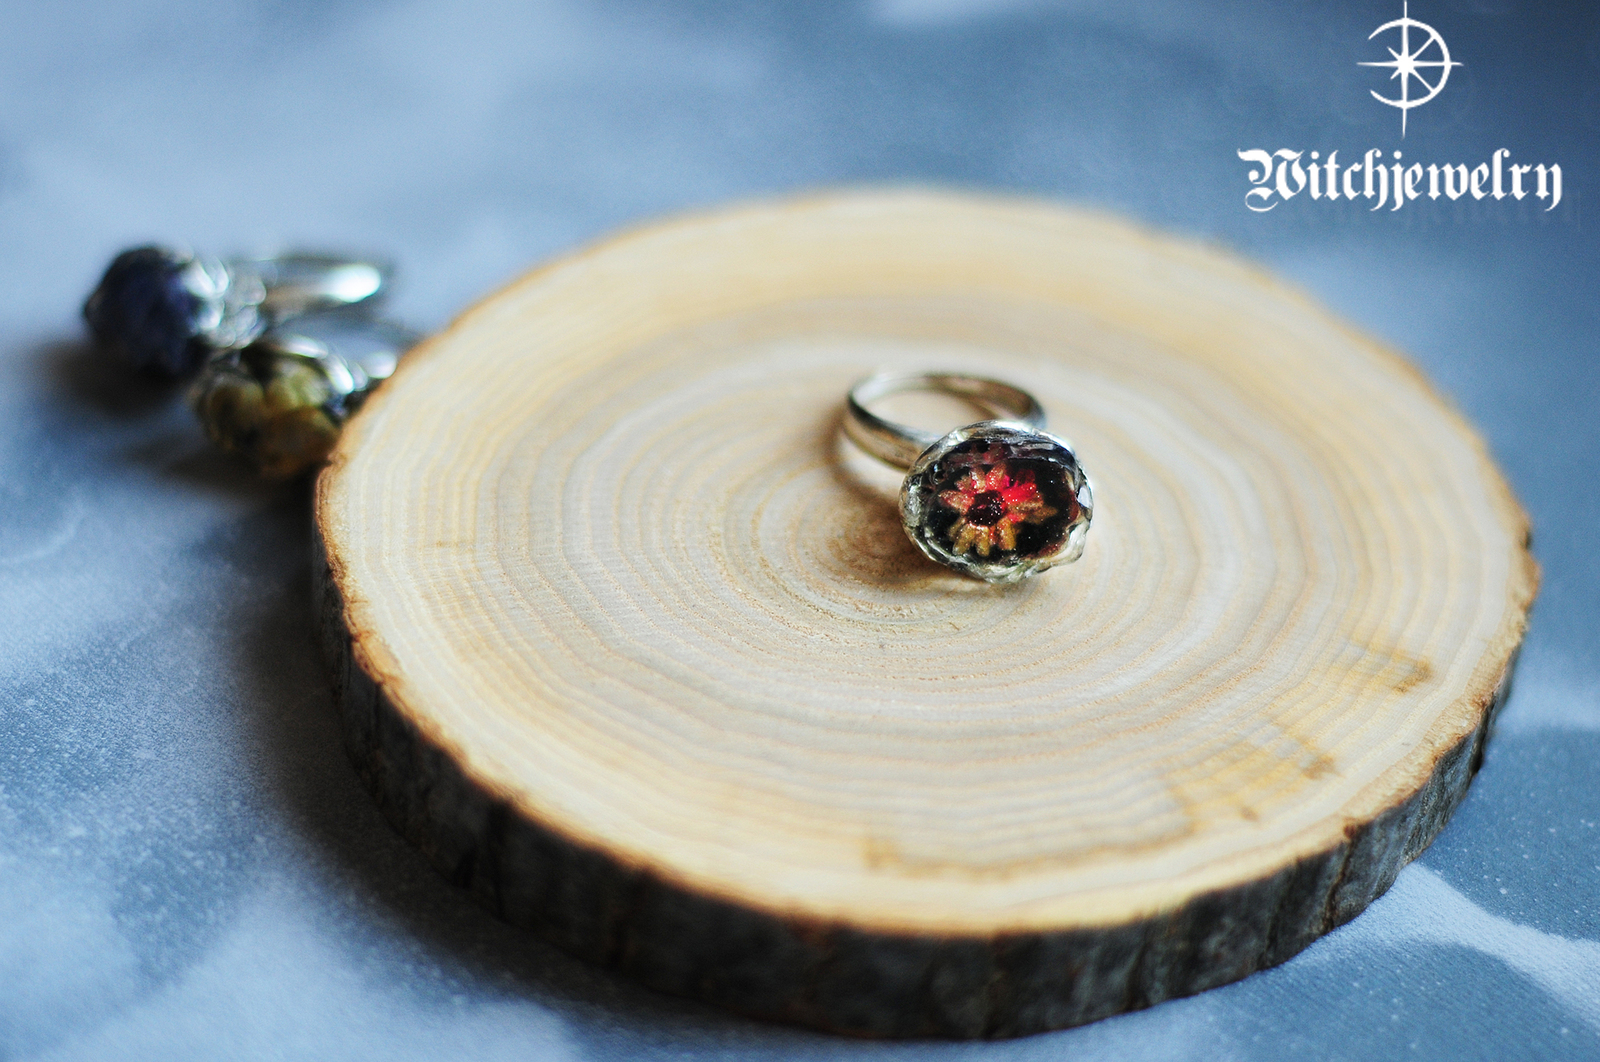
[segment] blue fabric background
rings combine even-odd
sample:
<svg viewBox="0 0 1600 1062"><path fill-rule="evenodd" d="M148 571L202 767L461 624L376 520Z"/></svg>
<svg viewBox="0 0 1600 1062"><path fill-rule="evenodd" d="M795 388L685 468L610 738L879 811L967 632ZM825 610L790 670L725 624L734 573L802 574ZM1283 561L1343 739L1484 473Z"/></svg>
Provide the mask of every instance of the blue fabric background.
<svg viewBox="0 0 1600 1062"><path fill-rule="evenodd" d="M7 4L0 42L0 762L0 1058L616 1059L621 1058L1477 1059L1600 1058L1600 520L1595 182L1600 179L1600 7L1415 0L1410 14L1440 28L1462 66L1399 140L1398 113L1369 99L1372 28L1399 15L1399 2L864 0L731 5L690 0ZM1482 429L1532 515L1546 578L1513 696L1468 801L1438 841L1369 912L1285 965L1224 988L1076 1030L999 1044L873 1044L759 1024L647 992L576 962L493 920L444 883L380 818L343 757L309 627L307 492L262 486L208 449L187 410L167 392L104 369L83 346L77 306L117 248L156 238L228 253L292 243L378 249L404 266L396 312L428 329L541 258L656 213L825 184L907 179L1038 193L1099 205L1252 255L1415 359ZM1298 199L1262 216L1247 211L1240 149L1405 150L1408 160L1478 162L1497 148L1564 167L1563 204L1419 201L1394 214Z"/></svg>

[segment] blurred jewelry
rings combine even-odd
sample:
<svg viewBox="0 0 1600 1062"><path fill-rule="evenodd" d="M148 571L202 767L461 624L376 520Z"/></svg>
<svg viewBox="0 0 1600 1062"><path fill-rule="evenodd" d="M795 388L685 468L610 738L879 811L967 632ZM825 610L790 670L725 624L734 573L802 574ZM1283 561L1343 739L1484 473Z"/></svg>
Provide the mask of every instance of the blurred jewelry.
<svg viewBox="0 0 1600 1062"><path fill-rule="evenodd" d="M133 367L169 377L192 375L215 352L244 347L273 325L303 314L369 303L385 293L391 271L387 265L352 258L318 254L289 254L277 257L223 259L164 247L148 246L123 251L112 262L82 310L97 343Z"/></svg>
<svg viewBox="0 0 1600 1062"><path fill-rule="evenodd" d="M957 571L991 583L1011 583L1081 557L1094 506L1090 484L1069 443L1044 431L1045 413L1031 393L996 380L958 374L930 373L880 373L857 382L847 396L844 426L847 435L865 451L895 467L908 469L899 497L904 531L926 556ZM1004 416L960 427L942 436L880 418L866 407L880 398L908 391L933 391L967 399Z"/></svg>
<svg viewBox="0 0 1600 1062"><path fill-rule="evenodd" d="M206 365L190 391L190 400L209 438L225 451L243 455L268 479L289 479L318 467L330 453L344 423L377 384L391 376L401 355L421 338L416 332L381 320L351 320L334 315L303 318L268 332L241 349L216 354Z"/></svg>

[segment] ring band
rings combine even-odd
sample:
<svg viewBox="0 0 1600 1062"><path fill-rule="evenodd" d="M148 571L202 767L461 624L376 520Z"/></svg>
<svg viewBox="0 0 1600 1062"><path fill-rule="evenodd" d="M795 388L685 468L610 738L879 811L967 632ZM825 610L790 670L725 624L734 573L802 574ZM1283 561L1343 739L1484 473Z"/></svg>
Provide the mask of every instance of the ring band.
<svg viewBox="0 0 1600 1062"><path fill-rule="evenodd" d="M1043 431L1046 413L1034 397L1023 389L989 378L950 373L878 374L857 382L847 395L844 432L868 454L908 470L899 495L902 524L908 536L926 556L958 572L996 584L1012 583L1081 557L1093 509L1092 488L1069 442ZM867 405L890 394L924 390L968 399L1005 416L960 427L942 436L885 419L871 412Z"/></svg>
<svg viewBox="0 0 1600 1062"><path fill-rule="evenodd" d="M993 379L946 373L879 373L859 381L850 391L847 400L845 429L850 438L865 451L897 467L909 468L920 455L940 439L940 434L888 421L869 411L867 404L891 395L911 391L931 391L968 399L997 412L1010 413L1002 420L1036 430L1043 430L1046 414L1035 398L1024 390Z"/></svg>

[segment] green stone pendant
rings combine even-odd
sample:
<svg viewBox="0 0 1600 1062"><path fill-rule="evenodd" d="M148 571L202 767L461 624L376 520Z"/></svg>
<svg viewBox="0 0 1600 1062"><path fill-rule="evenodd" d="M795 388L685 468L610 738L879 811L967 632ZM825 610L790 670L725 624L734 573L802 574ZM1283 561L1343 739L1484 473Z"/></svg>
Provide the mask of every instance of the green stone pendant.
<svg viewBox="0 0 1600 1062"><path fill-rule="evenodd" d="M339 348L306 335L271 333L241 349L217 356L207 364L191 391L191 402L209 438L225 451L242 455L267 479L292 479L316 468L329 456L344 422L374 386L392 373L398 355L414 340L413 335L356 356L344 357Z"/></svg>

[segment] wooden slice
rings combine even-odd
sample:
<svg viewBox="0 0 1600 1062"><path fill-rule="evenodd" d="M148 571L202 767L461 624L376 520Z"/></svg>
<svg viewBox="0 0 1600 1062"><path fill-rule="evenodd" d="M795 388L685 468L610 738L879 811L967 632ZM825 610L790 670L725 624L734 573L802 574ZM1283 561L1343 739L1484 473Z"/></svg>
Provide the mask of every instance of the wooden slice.
<svg viewBox="0 0 1600 1062"><path fill-rule="evenodd" d="M1435 835L1466 791L1537 583L1525 517L1473 432L1410 367L1266 275L1212 250L1053 205L901 191L752 206L636 232L532 274L476 307L409 359L348 429L318 487L323 619L353 757L392 819L449 875L507 919L658 987L762 1015L873 1036L1004 1036L1071 1025L1234 980L1287 957L1362 910ZM868 371L935 368L993 375L1033 390L1094 479L1096 510L1082 561L1003 589L932 566L903 535L893 498L900 478L841 439L845 390ZM885 411L945 431L977 412L905 397Z"/></svg>

